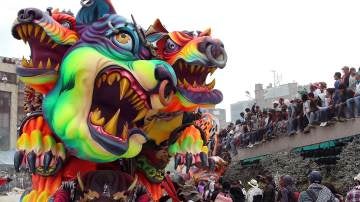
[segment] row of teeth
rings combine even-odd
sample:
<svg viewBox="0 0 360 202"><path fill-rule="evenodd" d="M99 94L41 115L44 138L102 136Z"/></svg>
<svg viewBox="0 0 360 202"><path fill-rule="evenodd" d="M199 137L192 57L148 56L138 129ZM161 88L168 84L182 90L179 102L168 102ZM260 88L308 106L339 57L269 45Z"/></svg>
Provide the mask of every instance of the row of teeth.
<svg viewBox="0 0 360 202"><path fill-rule="evenodd" d="M104 131L110 135L114 136L118 136L117 125L120 114L120 109L117 110L117 111L109 121L105 124L105 118L101 116L101 112L98 108L93 112L91 113L90 120L94 125L101 126L103 127ZM125 140L127 139L128 133L128 123L126 122L123 127L123 129L120 135L121 138Z"/></svg>
<svg viewBox="0 0 360 202"><path fill-rule="evenodd" d="M211 76L214 72L215 72L217 68L215 67L205 67L201 65L190 64L182 63L184 62L180 62L179 61L178 66L181 72L182 70L183 72L183 68L187 68L188 70L190 67L190 72L193 73L202 73L207 72L205 73L210 73Z"/></svg>
<svg viewBox="0 0 360 202"><path fill-rule="evenodd" d="M113 82L119 83L119 97L120 101L125 98L129 100L131 104L136 108L134 109L140 110L144 108L145 106L145 102L136 91L131 88L131 83L129 79L127 77L121 76L121 74L117 72L114 72L109 74L104 74L99 78L97 79L96 84L97 88L100 88L103 84L107 83L110 87L111 86L115 83Z"/></svg>
<svg viewBox="0 0 360 202"><path fill-rule="evenodd" d="M40 69L46 68L47 69L51 69L52 65L51 59L49 58L48 57L47 61L41 61L36 65L35 66ZM21 61L21 65L26 68L33 68L34 66L33 60L31 59L27 60L24 56ZM59 68L59 63L57 63L54 68L57 72Z"/></svg>
<svg viewBox="0 0 360 202"><path fill-rule="evenodd" d="M203 84L197 84L197 82L195 81L191 84L184 78L182 82L179 78L178 80L178 84L179 86L187 89L192 87L195 88L199 88L201 87L205 89L211 90L215 87L216 81L215 83L215 79L210 82L209 84L205 84L205 80Z"/></svg>
<svg viewBox="0 0 360 202"><path fill-rule="evenodd" d="M55 48L58 44L55 43L50 37L46 37L47 35L47 34L40 26L31 24L22 24L24 25L19 25L16 30L19 36L24 42L25 43L27 43L27 41L30 37L39 39L40 43L43 43L46 38L48 38L46 42L51 48Z"/></svg>
<svg viewBox="0 0 360 202"><path fill-rule="evenodd" d="M96 84L97 88L99 88L106 83L110 86L114 84L115 82L120 84L119 87L119 97L120 101L124 99L127 99L137 112L137 116L132 120L132 124L144 118L148 110L146 107L145 101L142 99L140 97L136 91L132 89L130 85L131 83L128 78L121 76L119 72L115 72L108 75L104 74L99 78L97 79ZM117 126L118 118L120 114L120 109L116 112L110 120L105 124L105 118L101 116L101 112L98 108L94 111L96 112L92 112L90 119L93 124L99 126L103 126L104 129L108 134L115 135L117 134ZM126 129L128 124L126 122Z"/></svg>

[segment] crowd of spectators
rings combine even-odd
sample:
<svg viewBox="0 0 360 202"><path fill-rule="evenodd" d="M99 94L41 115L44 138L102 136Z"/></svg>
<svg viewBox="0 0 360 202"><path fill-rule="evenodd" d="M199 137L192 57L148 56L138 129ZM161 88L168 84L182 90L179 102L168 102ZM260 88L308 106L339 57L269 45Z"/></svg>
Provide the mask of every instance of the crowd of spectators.
<svg viewBox="0 0 360 202"><path fill-rule="evenodd" d="M360 173L353 177L354 181L349 183L353 185L352 189L345 193L339 193L333 184L328 182L324 182L320 171L313 170L308 175L308 188L305 190L300 190L296 187L295 178L289 175L282 175L275 181L273 177L269 175L265 176L258 175L246 183L243 184L240 180L232 181L234 182L225 181L221 179L217 180L211 178L207 181L200 181L194 184L196 185L198 194L195 200L194 197L184 201L235 202L360 202Z"/></svg>
<svg viewBox="0 0 360 202"><path fill-rule="evenodd" d="M308 92L299 92L299 97L290 100L286 100L282 98L273 102L273 107L266 109L262 109L256 103L250 108L246 108L245 111L240 113L240 118L234 123L230 124L220 132L220 140L224 148L222 149L230 150L235 156L237 153L237 148L251 147L262 142L271 140L282 135L294 135L298 133L309 133L313 128L318 126L323 127L329 126L338 122L342 122L353 119L360 116L360 71L356 71L356 68L342 67L342 72L335 72L334 77L334 86L329 88L325 82L320 82L315 84L311 84Z"/></svg>

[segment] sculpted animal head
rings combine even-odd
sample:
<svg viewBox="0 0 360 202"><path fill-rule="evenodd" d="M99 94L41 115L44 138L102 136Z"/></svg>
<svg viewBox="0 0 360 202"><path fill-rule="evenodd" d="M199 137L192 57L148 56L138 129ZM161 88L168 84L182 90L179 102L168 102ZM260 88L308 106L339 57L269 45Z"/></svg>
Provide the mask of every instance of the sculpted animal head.
<svg viewBox="0 0 360 202"><path fill-rule="evenodd" d="M77 181L78 187L76 193L77 197L79 197L79 201L84 202L120 201L129 201L140 196L136 196L136 186L138 186L138 176L133 177L124 172L108 170L101 170L99 171L93 171L89 172L82 176L78 172L77 177Z"/></svg>
<svg viewBox="0 0 360 202"><path fill-rule="evenodd" d="M80 158L98 162L106 162L121 158L131 158L139 153L143 144L146 140L145 135L140 129L143 124L143 119L150 110L158 110L167 106L172 98L176 84L176 76L171 66L166 62L159 60L150 60L150 52L144 45L137 31L138 29L133 23L116 14L105 14L104 16L83 28L80 40L68 51L63 60L58 80L54 89L45 97L43 107L45 116L50 126L60 139Z"/></svg>
<svg viewBox="0 0 360 202"><path fill-rule="evenodd" d="M218 69L221 69L225 67L227 60L227 55L223 44L220 40L212 38L210 29L200 32L176 31L171 32L167 31L160 21L156 20L154 24L150 26L146 33L146 37L148 41L155 43L157 57L169 63L173 68L176 73L178 81L177 87L178 91L172 105L169 106L169 110L193 110L198 107L202 107L204 108L211 107L221 102L223 97L221 91L214 89L215 83L215 79L209 83L206 83L206 79Z"/></svg>
<svg viewBox="0 0 360 202"><path fill-rule="evenodd" d="M46 13L36 8L26 8L20 10L14 23L12 29L12 33L13 37L19 40L22 40L29 45L31 53L30 59L23 58L21 65L17 66L17 73L22 81L38 91L45 94L52 89L57 79L57 73L59 69L60 63L66 51L74 44L78 41L79 37L75 29L76 24L75 19L70 13L60 12L57 10L52 11L50 8Z"/></svg>

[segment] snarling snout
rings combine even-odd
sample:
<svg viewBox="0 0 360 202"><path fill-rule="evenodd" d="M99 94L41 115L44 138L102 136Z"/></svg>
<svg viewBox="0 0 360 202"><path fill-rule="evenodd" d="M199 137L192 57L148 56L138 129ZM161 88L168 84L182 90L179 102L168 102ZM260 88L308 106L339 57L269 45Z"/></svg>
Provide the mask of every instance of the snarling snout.
<svg viewBox="0 0 360 202"><path fill-rule="evenodd" d="M118 158L129 158L138 154L146 140L146 135L141 129L144 123L144 117L148 112L166 104L173 94L176 84L175 76L170 65L158 60L141 60L121 62L108 58L91 47L76 47L66 56L62 65L62 69L59 80L54 90L47 95L44 101L44 110L47 119L58 136L68 147L76 151L78 158L89 159L98 162L105 162L112 161ZM83 55L87 55L91 60L82 60Z"/></svg>
<svg viewBox="0 0 360 202"><path fill-rule="evenodd" d="M221 102L223 97L221 92L215 89L215 80L208 82L210 76L218 69L224 68L227 62L227 55L223 44L220 40L212 38L210 35L210 29L197 33L185 31L179 32L180 31L168 32L158 19L146 32L147 38L148 40L156 43L157 52L159 57L172 65L178 79L178 88L180 95L179 102L182 102L185 110L187 109L191 110L197 107L207 107L212 106Z"/></svg>
<svg viewBox="0 0 360 202"><path fill-rule="evenodd" d="M57 73L62 59L65 53L78 39L78 35L75 30L75 18L69 14L56 11L58 10L45 12L35 8L28 8L20 10L12 28L12 33L13 37L19 40L23 40L25 44L29 45L31 54L29 59L23 58L21 62L21 65L17 66L17 73L20 77L22 81L39 91L45 93L51 89L55 83L57 78Z"/></svg>
<svg viewBox="0 0 360 202"><path fill-rule="evenodd" d="M227 56L223 43L219 40L215 40L207 36L208 37L203 38L198 44L198 49L201 53L205 55L207 59L210 66L214 66L220 68L224 68L226 64L227 60Z"/></svg>

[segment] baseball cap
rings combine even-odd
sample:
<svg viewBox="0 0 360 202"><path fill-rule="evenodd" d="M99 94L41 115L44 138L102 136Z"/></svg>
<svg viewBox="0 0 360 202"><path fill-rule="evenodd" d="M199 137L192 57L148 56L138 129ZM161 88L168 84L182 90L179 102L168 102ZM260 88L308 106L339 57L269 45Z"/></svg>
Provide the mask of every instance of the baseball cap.
<svg viewBox="0 0 360 202"><path fill-rule="evenodd" d="M320 172L318 171L312 171L308 176L308 178L311 184L312 183L316 183L320 184L322 180L322 177Z"/></svg>

